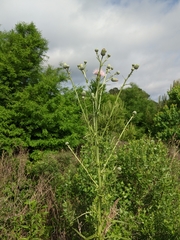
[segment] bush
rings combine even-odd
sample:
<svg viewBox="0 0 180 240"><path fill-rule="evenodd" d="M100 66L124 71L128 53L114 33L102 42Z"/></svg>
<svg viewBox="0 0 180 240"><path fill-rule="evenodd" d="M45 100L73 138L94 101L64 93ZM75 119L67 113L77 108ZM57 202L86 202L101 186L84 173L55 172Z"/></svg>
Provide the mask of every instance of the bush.
<svg viewBox="0 0 180 240"><path fill-rule="evenodd" d="M127 209L120 208L121 212L127 211L133 219L133 230L131 227L132 222L128 219L122 219L122 215L121 213L118 220L127 222L126 228L131 230L131 239L176 239L180 239L180 232L179 228L180 222L180 211L179 202L180 198L179 185L179 180L178 178L180 167L179 163L169 158L167 148L160 141L156 142L151 139L142 139L140 140L130 142L118 150L117 169L120 169L117 180L117 191L121 191L121 187L119 183L123 182L123 183L129 190L129 194L127 198L129 205ZM173 171L175 167L177 171ZM121 233L121 225L119 230Z"/></svg>

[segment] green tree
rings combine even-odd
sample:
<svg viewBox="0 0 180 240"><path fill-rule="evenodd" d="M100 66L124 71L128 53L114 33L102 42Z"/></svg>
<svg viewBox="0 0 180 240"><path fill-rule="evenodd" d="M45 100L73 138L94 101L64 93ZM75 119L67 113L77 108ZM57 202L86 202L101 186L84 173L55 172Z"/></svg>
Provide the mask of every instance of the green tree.
<svg viewBox="0 0 180 240"><path fill-rule="evenodd" d="M161 111L157 113L154 119L154 126L155 135L162 139L163 140L168 141L174 139L179 140L180 138L180 111L177 107L176 105L172 104L169 108L166 104Z"/></svg>
<svg viewBox="0 0 180 240"><path fill-rule="evenodd" d="M134 124L137 128L140 135L140 137L142 133L148 133L149 130L151 130L151 126L153 122L153 118L155 114L157 111L157 103L150 99L150 95L140 88L135 84L134 83L130 83L130 87L124 88L120 97L124 103L124 106L127 111L126 118L129 119L133 111L137 111L137 113L138 113L136 117L133 121ZM115 88L110 90L110 94L117 94L119 90Z"/></svg>
<svg viewBox="0 0 180 240"><path fill-rule="evenodd" d="M1 143L1 148L6 149L10 149L22 147L26 147L33 150L42 150L46 149L55 150L64 147L66 141L71 141L73 147L80 144L84 127L81 121L80 109L76 103L75 95L71 90L63 89L60 84L65 78L60 69L54 69L49 66L39 77L39 82L33 85L29 84L22 92L17 92L14 96L11 106L7 111L2 106L2 114L4 110L9 113L8 117L3 115L5 122L1 121L1 136L3 140ZM2 128L4 124L6 124L6 128Z"/></svg>
<svg viewBox="0 0 180 240"><path fill-rule="evenodd" d="M41 64L43 63L46 51L48 50L47 44L47 40L44 39L33 23L28 24L24 23L18 23L13 30L0 32L0 104L5 106L9 104L15 92L21 91L29 84L34 84L38 82L39 78L39 73L41 68Z"/></svg>
<svg viewBox="0 0 180 240"><path fill-rule="evenodd" d="M167 102L167 103L169 107L172 103L173 104L177 105L177 108L180 109L180 80L176 80L178 81L174 81L173 84L168 92L168 94L169 98Z"/></svg>
<svg viewBox="0 0 180 240"><path fill-rule="evenodd" d="M62 89L61 84L67 77L61 68L43 67L42 64L45 59L45 54L48 48L47 41L41 35L33 23L28 24L24 23L18 23L14 29L8 32L5 31L0 33L0 134L1 140L0 144L1 150L13 150L22 147L33 149L49 149L53 150L64 146L64 143L71 140L72 146L77 146L80 142L83 126L81 123L81 113L79 108L76 103L75 95L69 90Z"/></svg>
<svg viewBox="0 0 180 240"><path fill-rule="evenodd" d="M174 82L170 89L167 93L168 94L168 98L164 106L160 108L160 111L155 115L154 122L154 134L159 137L163 140L168 141L174 139L176 142L176 140L180 140L180 81L174 81Z"/></svg>

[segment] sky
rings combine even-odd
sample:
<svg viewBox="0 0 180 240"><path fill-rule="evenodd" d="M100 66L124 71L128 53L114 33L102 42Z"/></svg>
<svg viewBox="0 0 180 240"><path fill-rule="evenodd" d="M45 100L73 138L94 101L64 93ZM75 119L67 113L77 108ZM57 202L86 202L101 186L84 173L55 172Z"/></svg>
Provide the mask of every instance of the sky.
<svg viewBox="0 0 180 240"><path fill-rule="evenodd" d="M119 79L118 83L108 83L107 89L121 86L125 77L130 73L132 63L141 65L138 70L134 72L129 81L134 83L149 94L151 99L158 101L158 97L167 93L174 80L180 79L180 0L0 0L0 31L8 31L14 28L17 23L22 22L28 23L33 22L41 33L43 37L47 39L49 48L47 55L49 56L47 64L51 64L55 67L64 62L70 65L72 78L77 85L85 85L85 81L81 73L77 68L77 65L87 60L87 75L91 80L94 69L99 68L94 49L100 49L105 48L111 57L107 63L111 64L115 71L120 71Z"/></svg>

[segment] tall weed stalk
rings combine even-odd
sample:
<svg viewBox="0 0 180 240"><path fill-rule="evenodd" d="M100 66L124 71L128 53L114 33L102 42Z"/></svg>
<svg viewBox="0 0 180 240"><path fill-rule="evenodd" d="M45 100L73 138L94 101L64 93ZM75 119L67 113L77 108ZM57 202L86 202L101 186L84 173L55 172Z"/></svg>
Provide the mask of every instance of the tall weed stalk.
<svg viewBox="0 0 180 240"><path fill-rule="evenodd" d="M116 99L104 128L100 130L100 123L99 119L101 114L101 108L103 96L105 92L106 85L108 81L117 82L118 80L117 76L121 73L119 72L112 73L114 68L106 62L111 58L104 47L99 53L99 49L95 49L96 56L99 65L97 70L93 71L96 76L94 81L89 81L86 74L86 69L87 61L78 65L78 68L82 73L85 79L86 85L86 90L79 94L76 86L72 79L69 65L64 62L63 67L66 71L75 93L82 112L82 114L88 129L86 138L86 142L90 142L90 147L89 151L94 152L94 159L90 159L95 162L95 174L93 174L90 168L85 166L83 159L77 156L71 147L71 143L66 142L66 144L82 167L88 176L93 185L95 196L90 212L84 213L85 215L89 214L93 216L94 226L94 233L89 233L89 236L84 236L79 230L74 230L84 239L96 239L100 240L105 239L110 228L117 213L118 198L110 205L109 201L105 201L107 192L105 191L107 182L106 182L110 160L117 146L128 126L136 114L136 111L133 112L131 117L125 125L122 131L116 139L113 138L109 141L112 146L108 152L104 156L104 151L102 147L108 134L108 128L113 115L115 113L120 95L134 71L138 69L139 65L133 64L130 72L124 81L116 97ZM90 99L91 104L91 108L88 108L87 103ZM104 67L106 71L102 71Z"/></svg>

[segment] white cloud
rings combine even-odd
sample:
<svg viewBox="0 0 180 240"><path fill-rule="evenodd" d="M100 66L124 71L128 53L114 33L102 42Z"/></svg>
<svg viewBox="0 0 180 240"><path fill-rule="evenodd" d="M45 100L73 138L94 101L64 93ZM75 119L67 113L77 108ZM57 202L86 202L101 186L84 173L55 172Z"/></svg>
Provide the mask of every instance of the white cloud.
<svg viewBox="0 0 180 240"><path fill-rule="evenodd" d="M136 63L140 64L139 70L134 73L130 81L133 81L150 94L153 99L157 100L159 95L163 95L168 89L173 80L180 78L180 51L179 47L180 37L180 27L179 23L180 7L180 1L150 0L113 0L92 0L90 1L78 0L1 0L0 7L0 17L1 29L9 30L19 21L29 22L33 21L42 34L49 42L49 62L54 65L58 65L60 62L65 61L71 65L73 77L77 82L82 84L83 80L76 67L80 63L87 59L88 63L88 73L91 78L92 72L97 65L95 57L94 49L105 47L112 56L110 62L113 66L115 70L119 70L125 76L128 74L132 63Z"/></svg>

